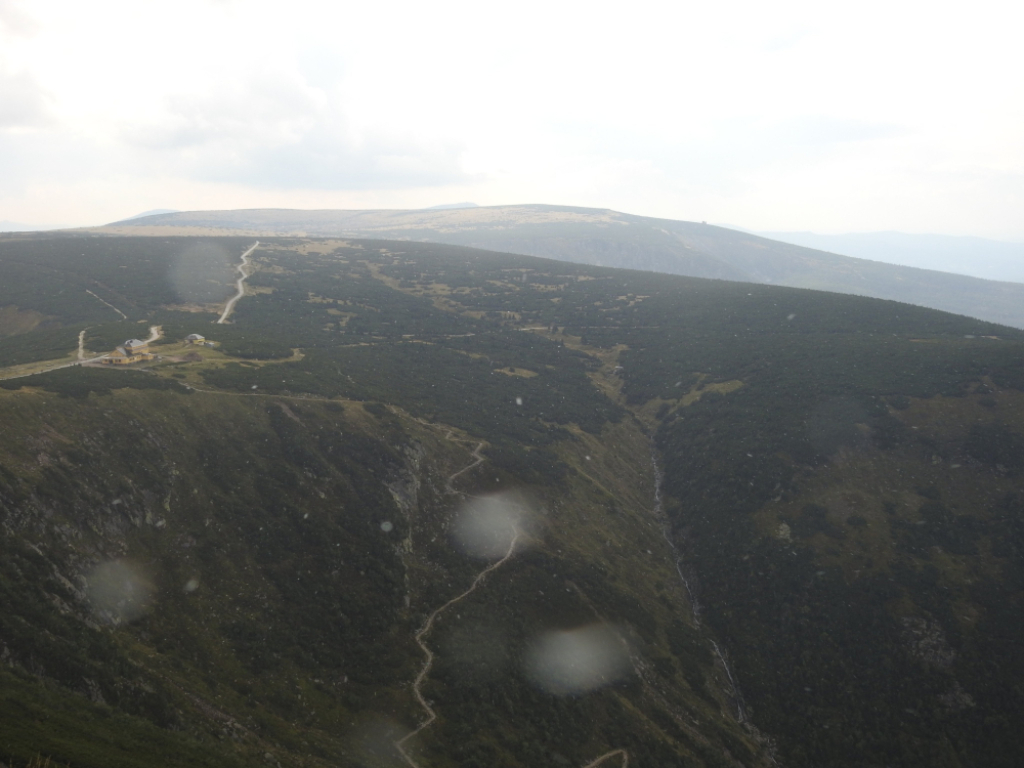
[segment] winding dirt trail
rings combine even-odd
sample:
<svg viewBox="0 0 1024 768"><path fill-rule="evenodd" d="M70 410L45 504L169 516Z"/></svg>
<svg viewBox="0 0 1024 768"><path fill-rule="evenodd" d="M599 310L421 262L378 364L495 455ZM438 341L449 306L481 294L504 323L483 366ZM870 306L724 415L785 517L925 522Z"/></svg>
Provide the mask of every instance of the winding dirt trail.
<svg viewBox="0 0 1024 768"><path fill-rule="evenodd" d="M432 724L437 718L436 712L422 694L422 687L429 675L435 656L424 640L433 628L435 621L442 613L474 592L488 575L502 566L514 556L521 533L515 526L511 528L513 535L505 555L478 573L468 589L450 600L432 612L414 636L414 640L424 654L424 663L413 682L412 688L415 698L428 717L416 729L394 742L396 748L410 768L421 768L407 751L405 745ZM485 460L481 452L486 442L480 440L471 452L472 462L448 476L445 487L453 494L457 493L452 484L457 477L477 466ZM444 438L452 442L466 442L455 437L450 428Z"/></svg>
<svg viewBox="0 0 1024 768"><path fill-rule="evenodd" d="M446 610L473 593L486 577L513 557L520 534L518 529L513 528L513 536L506 554L499 560L493 563L478 574L468 589L432 612L413 638L425 655L425 662L413 683L413 693L418 702L427 714L427 718L414 730L394 744L410 768L421 768L405 749L405 744L432 724L437 718L437 714L423 696L422 687L428 676L434 660L434 654L423 640L430 632L437 617Z"/></svg>
<svg viewBox="0 0 1024 768"><path fill-rule="evenodd" d="M397 750L410 768L422 768L406 749L406 744L430 726L437 718L437 713L423 695L422 687L429 676L435 656L425 640L433 628L435 622L442 613L474 592L488 575L501 567L513 557L522 532L514 526L511 528L513 535L507 551L504 556L477 574L469 588L432 612L414 636L414 640L424 654L424 664L414 680L412 688L415 698L428 717L415 729L394 743ZM457 493L452 484L457 477L481 464L485 459L481 452L486 443L480 440L471 453L473 461L450 475L446 481L446 488L453 493ZM621 757L621 768L628 768L629 762L628 752L623 749L616 749L605 753L582 768L597 768L606 761L615 757ZM455 436L449 429L445 438L453 442L468 442Z"/></svg>
<svg viewBox="0 0 1024 768"><path fill-rule="evenodd" d="M471 454L474 458L473 462L449 476L446 482L446 487L449 492L453 493L457 493L452 484L457 477L481 464L485 460L481 453L486 442L480 441L473 450ZM450 436L450 430L447 439L454 442L461 442Z"/></svg>
<svg viewBox="0 0 1024 768"><path fill-rule="evenodd" d="M237 294L228 301L223 312L220 317L216 322L219 324L224 324L233 311L237 303L244 295L244 282L251 275L247 270L251 263L249 257L259 245L259 241L255 241L257 242L241 255L241 262L236 268L240 276L236 282Z"/></svg>
<svg viewBox="0 0 1024 768"><path fill-rule="evenodd" d="M621 756L622 760L621 764L622 768L627 768L629 763L628 753L623 749L615 749L602 755L592 762L582 768L595 768L606 760L616 756Z"/></svg>

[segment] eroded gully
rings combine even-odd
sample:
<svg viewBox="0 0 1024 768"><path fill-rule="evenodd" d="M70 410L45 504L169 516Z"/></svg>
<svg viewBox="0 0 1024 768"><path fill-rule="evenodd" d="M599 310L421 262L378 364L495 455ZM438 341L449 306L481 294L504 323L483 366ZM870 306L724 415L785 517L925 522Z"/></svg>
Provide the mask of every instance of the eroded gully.
<svg viewBox="0 0 1024 768"><path fill-rule="evenodd" d="M663 474L657 460L656 450L652 443L651 450L651 462L655 479L654 502L654 514L662 523L662 535L673 552L676 572L687 593L692 611L694 623L697 628L702 627L700 603L692 588L683 568L683 559L671 535L671 523L663 510L662 491ZM741 724L748 724L748 719L742 696L727 659L716 641L709 638L715 656L725 675L730 687L730 694L736 709L736 720Z"/></svg>

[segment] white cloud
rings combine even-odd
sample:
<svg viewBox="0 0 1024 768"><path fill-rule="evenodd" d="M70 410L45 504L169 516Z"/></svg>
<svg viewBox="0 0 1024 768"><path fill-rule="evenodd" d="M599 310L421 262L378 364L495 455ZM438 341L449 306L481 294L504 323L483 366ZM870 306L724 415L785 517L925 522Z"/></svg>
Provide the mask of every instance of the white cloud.
<svg viewBox="0 0 1024 768"><path fill-rule="evenodd" d="M15 0L0 0L0 129L37 127L52 121L48 95L31 71L12 68L8 62L7 52L20 40L31 35L36 31L37 25Z"/></svg>
<svg viewBox="0 0 1024 768"><path fill-rule="evenodd" d="M20 155L27 189L119 181L124 191L110 191L111 219L154 185L194 196L192 200L152 201L150 207L192 208L212 198L222 207L345 200L356 206L422 204L457 198L489 203L538 201L603 206L678 218L732 221L763 229L856 228L910 228L1022 238L1024 225L1007 202L1021 199L1024 164L1024 50L1015 39L1022 13L1004 2L980 0L968 15L948 6L870 0L847 6L801 2L672 5L521 1L513 7L475 2L290 3L181 0L173 11L125 0L33 0L30 35L0 21L0 71L9 73L0 88L0 119L25 131L47 119L47 155L63 158L59 167L38 154ZM50 220L31 197L10 195L5 218ZM0 18L27 18L11 0L0 0Z"/></svg>
<svg viewBox="0 0 1024 768"><path fill-rule="evenodd" d="M51 122L52 118L46 93L31 75L25 72L11 73L0 71L0 128L15 128L38 127Z"/></svg>
<svg viewBox="0 0 1024 768"><path fill-rule="evenodd" d="M418 187L435 187L470 181L472 177L460 169L460 147L454 142L426 146L409 137L372 137L359 142L351 142L341 133L333 132L328 128L312 130L292 141L259 145L246 152L209 164L203 176L212 180L244 183L260 187L287 189L324 189L328 190L395 189Z"/></svg>
<svg viewBox="0 0 1024 768"><path fill-rule="evenodd" d="M29 35L36 31L37 26L34 20L21 8L21 4L15 0L0 0L0 27L4 27L12 33L18 35Z"/></svg>
<svg viewBox="0 0 1024 768"><path fill-rule="evenodd" d="M363 189L435 186L470 180L460 167L461 148L456 140L424 141L401 127L358 134L349 123L338 94L309 85L302 76L270 72L251 73L243 82L220 83L206 93L178 93L167 98L166 111L144 125L133 124L124 131L128 142L148 153L153 168L173 165L194 178L280 189Z"/></svg>
<svg viewBox="0 0 1024 768"><path fill-rule="evenodd" d="M132 143L152 149L180 149L224 141L239 141L244 144L256 141L278 141L299 136L325 112L325 95L296 78L271 71L250 73L243 81L218 82L204 92L178 92L166 96L164 110L145 124L133 124L126 131L126 136Z"/></svg>

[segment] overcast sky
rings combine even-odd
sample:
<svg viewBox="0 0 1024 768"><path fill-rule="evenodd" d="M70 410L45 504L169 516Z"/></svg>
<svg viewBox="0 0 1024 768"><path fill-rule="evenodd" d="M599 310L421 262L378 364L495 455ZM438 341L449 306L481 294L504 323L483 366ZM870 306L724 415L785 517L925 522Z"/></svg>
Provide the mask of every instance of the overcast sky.
<svg viewBox="0 0 1024 768"><path fill-rule="evenodd" d="M77 225L107 222L152 208L329 207L420 207L466 200L485 205L539 202L613 208L631 213L734 224L761 230L937 232L1024 241L1024 7L1018 2L928 3L662 2L331 2L231 0L130 1L0 0L0 220Z"/></svg>

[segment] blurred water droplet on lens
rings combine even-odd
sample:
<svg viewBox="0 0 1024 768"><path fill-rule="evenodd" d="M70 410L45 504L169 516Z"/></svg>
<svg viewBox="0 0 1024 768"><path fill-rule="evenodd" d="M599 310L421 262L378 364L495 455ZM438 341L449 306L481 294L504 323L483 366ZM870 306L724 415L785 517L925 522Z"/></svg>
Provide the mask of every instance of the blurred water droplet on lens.
<svg viewBox="0 0 1024 768"><path fill-rule="evenodd" d="M618 632L608 625L599 624L566 631L556 631L545 633L532 644L525 657L526 673L534 683L547 692L559 695L574 695L590 692L624 678L631 671L628 653Z"/></svg>
<svg viewBox="0 0 1024 768"><path fill-rule="evenodd" d="M395 743L408 732L396 723L380 715L363 716L352 724L348 741L351 745L360 765L366 768L408 768L408 762L403 758Z"/></svg>
<svg viewBox="0 0 1024 768"><path fill-rule="evenodd" d="M507 554L517 531L521 531L525 521L526 508L523 499L511 493L501 493L471 499L459 510L454 529L454 537L459 548L472 557L487 559L495 559L503 557Z"/></svg>
<svg viewBox="0 0 1024 768"><path fill-rule="evenodd" d="M385 533L389 532L393 530L393 524L389 521L385 521L380 524L380 529Z"/></svg>
<svg viewBox="0 0 1024 768"><path fill-rule="evenodd" d="M223 303L231 294L235 277L234 269L238 259L221 246L211 243L202 243L190 246L175 256L168 270L168 278L176 293L180 302L187 305L201 305Z"/></svg>
<svg viewBox="0 0 1024 768"><path fill-rule="evenodd" d="M117 560L97 565L87 577L88 594L94 613L105 622L116 624L135 620L143 616L150 609L155 588L143 569L139 566L123 561Z"/></svg>

